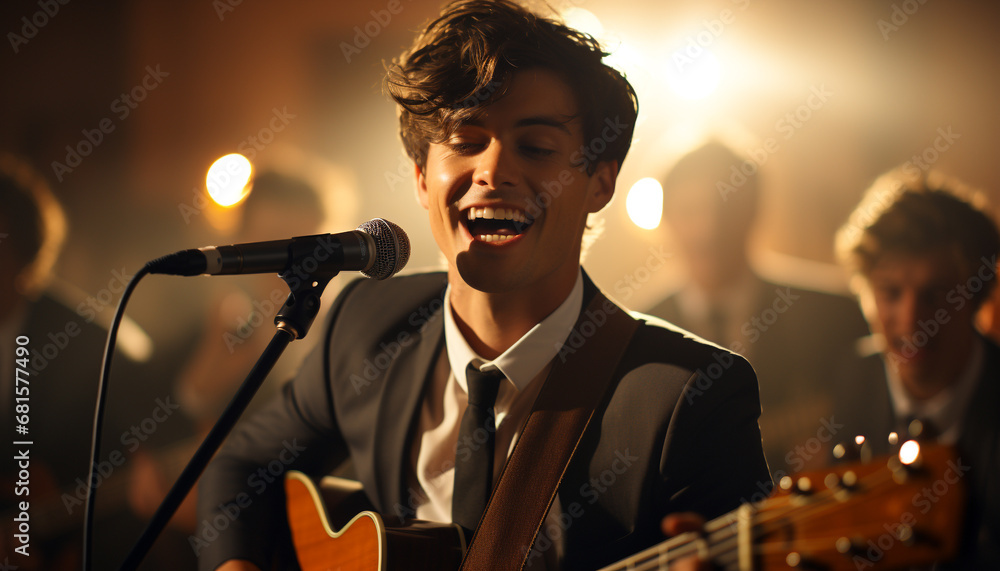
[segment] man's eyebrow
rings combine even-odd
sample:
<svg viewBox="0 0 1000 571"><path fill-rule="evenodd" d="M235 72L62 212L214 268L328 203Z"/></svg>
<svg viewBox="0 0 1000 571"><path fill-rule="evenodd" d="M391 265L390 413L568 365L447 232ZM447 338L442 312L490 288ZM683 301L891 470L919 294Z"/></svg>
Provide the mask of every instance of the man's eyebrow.
<svg viewBox="0 0 1000 571"><path fill-rule="evenodd" d="M519 128L539 125L544 126L548 126L556 128L568 134L572 134L567 125L567 124L576 118L571 116L561 120L553 116L533 116L524 118L518 121L515 126Z"/></svg>
<svg viewBox="0 0 1000 571"><path fill-rule="evenodd" d="M515 128L521 128L539 125L553 127L571 135L573 134L566 125L578 117L574 116L558 116L541 115L522 118L515 123ZM482 120L478 117L473 117L459 124L458 127L465 125L480 127L484 126Z"/></svg>

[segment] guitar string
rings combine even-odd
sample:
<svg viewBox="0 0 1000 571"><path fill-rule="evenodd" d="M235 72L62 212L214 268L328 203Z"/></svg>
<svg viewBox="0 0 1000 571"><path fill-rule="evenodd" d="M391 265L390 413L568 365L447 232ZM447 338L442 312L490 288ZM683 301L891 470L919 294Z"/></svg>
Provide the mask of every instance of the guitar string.
<svg viewBox="0 0 1000 571"><path fill-rule="evenodd" d="M826 515L845 506L845 502L832 501L843 490L829 488L813 495L807 504L797 506L793 504L791 496L781 496L776 500L785 500L781 506L760 514L762 518L755 522L753 530L754 539L780 530L785 524L781 523L789 513L797 512L801 519ZM671 547L672 540L654 546L632 556L619 563L620 567L613 567L607 569L633 569L637 571L661 568L681 558L697 554L699 550L698 543L700 538L688 539L685 535L674 539L685 539L679 547ZM714 561L727 555L738 555L738 527L732 525L732 514L726 514L707 523L705 527L715 527L719 530L709 534L710 545L708 552L710 559ZM892 473L880 471L864 476L861 482L869 493L889 481ZM754 554L766 554L766 550L761 546L754 546ZM800 546L802 540L796 540L790 546ZM831 538L817 540L825 542ZM787 549L788 545L779 548Z"/></svg>

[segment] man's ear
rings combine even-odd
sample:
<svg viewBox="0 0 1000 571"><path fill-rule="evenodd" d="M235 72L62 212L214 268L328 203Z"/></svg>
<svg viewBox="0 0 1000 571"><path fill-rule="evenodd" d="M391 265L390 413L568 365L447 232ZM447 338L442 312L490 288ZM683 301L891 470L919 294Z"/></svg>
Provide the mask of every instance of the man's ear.
<svg viewBox="0 0 1000 571"><path fill-rule="evenodd" d="M617 161L603 161L597 163L594 174L590 176L588 191L588 212L595 213L604 208L611 200L614 194L619 168Z"/></svg>
<svg viewBox="0 0 1000 571"><path fill-rule="evenodd" d="M426 179L422 169L419 165L414 164L417 194L418 201L425 210L429 208L427 188L426 185Z"/></svg>

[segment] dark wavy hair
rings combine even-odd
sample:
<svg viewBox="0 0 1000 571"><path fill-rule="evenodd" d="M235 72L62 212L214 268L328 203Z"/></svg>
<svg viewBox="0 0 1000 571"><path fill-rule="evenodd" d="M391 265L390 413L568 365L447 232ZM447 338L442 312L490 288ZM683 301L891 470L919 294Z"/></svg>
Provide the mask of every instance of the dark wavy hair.
<svg viewBox="0 0 1000 571"><path fill-rule="evenodd" d="M881 176L873 184L837 236L837 251L841 261L851 269L866 278L877 263L886 254L925 256L936 251L945 251L964 277L971 278L987 260L992 266L1000 249L1000 231L988 211L985 195L938 171L924 172L908 164ZM986 282L971 301L977 306L987 299L996 283L994 279Z"/></svg>
<svg viewBox="0 0 1000 571"><path fill-rule="evenodd" d="M626 126L613 140L604 139L604 151L598 152L595 144L590 150L597 160L585 164L587 173L592 174L598 162L613 160L621 166L630 146L637 113L637 98L633 88L623 75L601 61L607 54L594 38L551 19L544 18L508 0L463 0L446 5L441 15L427 26L409 50L387 66L385 89L399 105L400 135L407 153L418 166L425 167L429 143L442 143L462 124L505 94L514 74L522 69L541 68L558 73L568 84L577 101L583 126L584 145L599 139L605 121L615 121Z"/></svg>

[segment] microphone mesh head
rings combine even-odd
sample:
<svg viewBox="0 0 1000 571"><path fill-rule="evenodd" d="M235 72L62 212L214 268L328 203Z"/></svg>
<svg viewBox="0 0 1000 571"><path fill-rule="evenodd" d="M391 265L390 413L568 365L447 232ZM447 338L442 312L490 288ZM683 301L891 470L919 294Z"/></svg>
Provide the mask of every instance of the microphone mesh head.
<svg viewBox="0 0 1000 571"><path fill-rule="evenodd" d="M410 253L410 245L407 235L398 225L377 217L362 224L356 229L371 236L375 243L374 261L372 267L362 273L368 277L381 280L392 276L402 269L408 261Z"/></svg>

